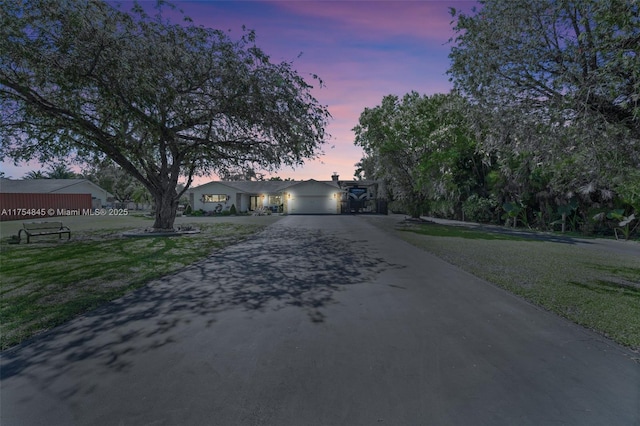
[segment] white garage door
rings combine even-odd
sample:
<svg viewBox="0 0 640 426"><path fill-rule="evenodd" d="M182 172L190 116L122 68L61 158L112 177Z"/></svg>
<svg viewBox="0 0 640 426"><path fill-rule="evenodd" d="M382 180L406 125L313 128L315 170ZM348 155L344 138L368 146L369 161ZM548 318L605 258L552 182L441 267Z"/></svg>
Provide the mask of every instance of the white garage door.
<svg viewBox="0 0 640 426"><path fill-rule="evenodd" d="M336 214L336 206L335 201L326 196L300 196L295 198L295 204L290 211L291 214Z"/></svg>

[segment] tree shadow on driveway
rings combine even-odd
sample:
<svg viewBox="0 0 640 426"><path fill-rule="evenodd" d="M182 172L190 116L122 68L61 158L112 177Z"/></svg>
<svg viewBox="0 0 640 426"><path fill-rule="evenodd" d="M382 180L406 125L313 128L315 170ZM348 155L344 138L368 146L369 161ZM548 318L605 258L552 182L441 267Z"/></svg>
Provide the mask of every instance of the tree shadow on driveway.
<svg viewBox="0 0 640 426"><path fill-rule="evenodd" d="M54 383L60 387L59 378L73 368L76 377L83 368L89 373L94 370L126 372L136 356L163 346L181 342L185 334L211 327L216 321L216 315L228 310L259 312L282 309L290 305L305 310L312 322L324 321L323 307L334 302L334 293L354 284L365 283L384 270L395 267L376 255L376 249L367 243L312 229L291 229L276 223L251 239L223 249L209 257L178 272L155 281L132 293L2 353L1 380L20 374L36 374L40 385L45 388ZM60 395L68 397L78 392L90 392L87 382L84 387L76 382L54 390ZM78 361L89 360L74 366Z"/></svg>

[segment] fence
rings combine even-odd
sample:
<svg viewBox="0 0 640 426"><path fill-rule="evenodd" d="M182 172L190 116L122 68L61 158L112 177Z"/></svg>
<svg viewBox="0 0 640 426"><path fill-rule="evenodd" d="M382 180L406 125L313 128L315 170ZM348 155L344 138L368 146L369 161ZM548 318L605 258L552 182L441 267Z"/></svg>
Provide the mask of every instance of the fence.
<svg viewBox="0 0 640 426"><path fill-rule="evenodd" d="M341 202L341 214L360 213L388 214L388 207L387 200L381 199L370 199L356 200L350 198Z"/></svg>
<svg viewBox="0 0 640 426"><path fill-rule="evenodd" d="M92 208L92 198L91 194L77 194L25 193L0 193L0 221L33 219L63 216L89 214Z"/></svg>

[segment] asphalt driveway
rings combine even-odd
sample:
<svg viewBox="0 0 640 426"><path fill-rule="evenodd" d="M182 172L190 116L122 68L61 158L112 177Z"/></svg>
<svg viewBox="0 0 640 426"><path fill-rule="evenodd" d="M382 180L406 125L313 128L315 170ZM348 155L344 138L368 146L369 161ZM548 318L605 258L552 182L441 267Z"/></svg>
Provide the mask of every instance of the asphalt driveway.
<svg viewBox="0 0 640 426"><path fill-rule="evenodd" d="M533 306L372 226L358 216L287 216L253 239L220 251L213 256L1 355L0 423L4 425L525 425L640 425L640 367L635 354L595 334Z"/></svg>

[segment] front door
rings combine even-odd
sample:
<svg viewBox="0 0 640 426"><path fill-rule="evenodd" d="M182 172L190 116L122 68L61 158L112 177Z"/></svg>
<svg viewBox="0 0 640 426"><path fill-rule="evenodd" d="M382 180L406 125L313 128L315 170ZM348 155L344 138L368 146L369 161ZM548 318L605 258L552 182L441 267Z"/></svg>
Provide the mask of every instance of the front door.
<svg viewBox="0 0 640 426"><path fill-rule="evenodd" d="M250 196L250 200L249 209L250 211L254 211L258 208L262 206L262 203L259 203L260 197L258 196Z"/></svg>

